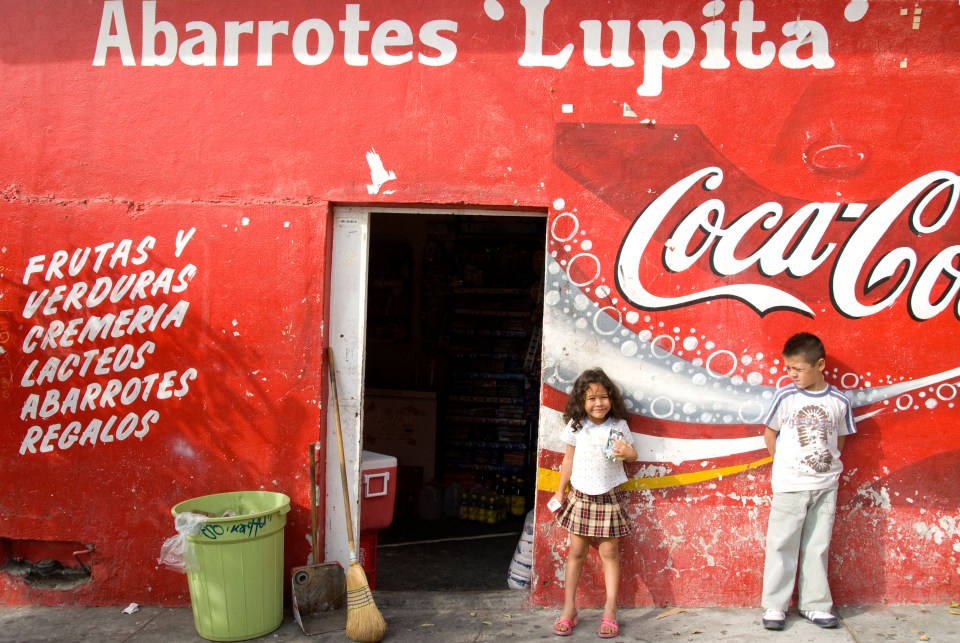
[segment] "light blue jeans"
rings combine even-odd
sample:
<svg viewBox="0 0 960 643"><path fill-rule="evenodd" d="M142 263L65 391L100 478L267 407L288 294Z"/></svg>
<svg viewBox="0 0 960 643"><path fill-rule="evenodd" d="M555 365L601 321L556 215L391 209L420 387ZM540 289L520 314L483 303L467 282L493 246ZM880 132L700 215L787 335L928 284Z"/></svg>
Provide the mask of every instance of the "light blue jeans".
<svg viewBox="0 0 960 643"><path fill-rule="evenodd" d="M792 596L799 563L799 608L804 611L816 610L832 612L833 603L827 576L829 549L836 509L837 487L819 490L774 493L767 532L762 601L762 608L787 611Z"/></svg>

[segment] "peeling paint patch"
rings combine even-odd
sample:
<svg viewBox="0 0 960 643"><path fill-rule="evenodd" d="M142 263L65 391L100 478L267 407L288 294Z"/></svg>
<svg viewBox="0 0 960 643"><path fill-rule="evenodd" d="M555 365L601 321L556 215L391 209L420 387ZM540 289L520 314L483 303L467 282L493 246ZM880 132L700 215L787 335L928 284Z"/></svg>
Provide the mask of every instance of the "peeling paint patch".
<svg viewBox="0 0 960 643"><path fill-rule="evenodd" d="M938 545L942 545L945 537L956 538L960 537L960 526L958 526L956 517L951 516L942 516L936 524L928 524L921 521L915 522L913 526L914 531L920 536L926 540L932 540ZM957 550L957 545L955 542L953 550Z"/></svg>
<svg viewBox="0 0 960 643"><path fill-rule="evenodd" d="M393 170L386 170L382 160L373 148L366 153L366 158L371 174L371 183L367 185L368 194L378 194L382 185L388 181L397 179Z"/></svg>
<svg viewBox="0 0 960 643"><path fill-rule="evenodd" d="M740 502L742 506L746 507L748 503L752 503L754 505L770 505L770 496L744 496L734 493L722 494L718 492L717 497L721 498L725 497Z"/></svg>
<svg viewBox="0 0 960 643"><path fill-rule="evenodd" d="M716 560L714 556L709 553L709 548L717 543L718 532L715 532L710 543L707 543L703 537L699 537L699 542L701 549L701 553L707 561L707 566L712 567L717 566Z"/></svg>
<svg viewBox="0 0 960 643"><path fill-rule="evenodd" d="M643 466L637 471L633 477L640 478L662 477L670 474L673 470L668 467L663 465L659 466L651 464L649 465Z"/></svg>
<svg viewBox="0 0 960 643"><path fill-rule="evenodd" d="M857 495L866 499L871 502L873 506L889 510L891 507L889 494L886 488L881 487L879 491L868 487L857 490Z"/></svg>

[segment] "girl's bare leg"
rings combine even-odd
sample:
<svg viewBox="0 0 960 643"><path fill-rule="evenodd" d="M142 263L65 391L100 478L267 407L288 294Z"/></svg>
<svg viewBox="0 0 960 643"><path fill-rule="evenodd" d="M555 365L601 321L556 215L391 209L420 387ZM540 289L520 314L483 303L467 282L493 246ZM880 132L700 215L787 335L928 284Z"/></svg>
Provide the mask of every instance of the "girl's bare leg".
<svg viewBox="0 0 960 643"><path fill-rule="evenodd" d="M619 547L618 538L605 538L600 540L598 550L603 568L606 595L603 616L616 620L617 610L617 599L620 580Z"/></svg>
<svg viewBox="0 0 960 643"><path fill-rule="evenodd" d="M576 603L576 596L577 588L581 578L584 564L589 550L589 538L570 533L570 548L568 554L565 573L564 606L561 618L575 620L578 614Z"/></svg>

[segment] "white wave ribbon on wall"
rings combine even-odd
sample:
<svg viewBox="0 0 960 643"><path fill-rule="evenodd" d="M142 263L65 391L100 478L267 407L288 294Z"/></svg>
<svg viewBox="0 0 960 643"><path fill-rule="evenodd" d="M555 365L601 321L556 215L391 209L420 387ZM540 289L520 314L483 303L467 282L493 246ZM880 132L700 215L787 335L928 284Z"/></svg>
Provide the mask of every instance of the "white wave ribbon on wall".
<svg viewBox="0 0 960 643"><path fill-rule="evenodd" d="M634 446L638 454L638 461L645 462L668 463L676 465L686 462L710 459L752 452L765 449L762 435L750 437L726 439L721 437L705 439L690 439L655 436L634 432ZM541 428L540 448L563 453L566 445L559 440L560 430L563 425L561 412L544 407L540 414Z"/></svg>
<svg viewBox="0 0 960 643"><path fill-rule="evenodd" d="M758 423L768 409L777 386L763 384L763 376L757 371L745 377L734 375L742 362L733 352L723 349L713 350L707 358L694 363L677 355L677 344L684 341L671 332L655 336L649 331L635 332L623 323L623 316L604 285L597 286L596 296L610 300L610 305L601 305L586 295L568 276L555 259L548 259L544 303L543 384L567 394L579 373L588 368L601 366L621 388L629 411L638 416L688 424L737 425ZM762 437L724 438L722 426L717 426L717 437L697 439L638 435L641 460L672 463L751 452L763 448ZM960 367L917 379L884 386L842 390L856 407L862 407L900 396L915 390L960 377ZM541 447L551 448L547 428L556 427L557 421L546 408L541 414ZM563 450L558 443L553 450Z"/></svg>

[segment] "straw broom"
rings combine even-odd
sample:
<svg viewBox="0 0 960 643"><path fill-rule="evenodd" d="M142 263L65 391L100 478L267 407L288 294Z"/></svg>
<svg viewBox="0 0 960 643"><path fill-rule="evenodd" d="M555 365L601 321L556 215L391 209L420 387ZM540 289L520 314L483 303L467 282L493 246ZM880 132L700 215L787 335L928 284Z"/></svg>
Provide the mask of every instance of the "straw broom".
<svg viewBox="0 0 960 643"><path fill-rule="evenodd" d="M328 349L330 381L333 403L336 433L345 509L350 561L345 577L347 592L347 612L346 637L361 643L377 643L383 639L386 631L386 622L374 602L367 577L362 566L359 562L356 553L350 505L337 390L332 349Z"/></svg>

